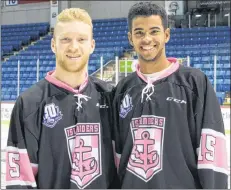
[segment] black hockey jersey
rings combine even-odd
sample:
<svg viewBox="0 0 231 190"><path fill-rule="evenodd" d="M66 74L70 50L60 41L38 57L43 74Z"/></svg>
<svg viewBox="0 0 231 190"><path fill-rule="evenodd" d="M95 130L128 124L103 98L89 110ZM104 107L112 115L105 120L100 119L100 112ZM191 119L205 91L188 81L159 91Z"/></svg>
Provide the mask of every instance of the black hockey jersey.
<svg viewBox="0 0 231 190"><path fill-rule="evenodd" d="M110 103L108 94L112 88L107 83L92 77L88 78L78 91L53 78L50 74L45 78L20 95L17 100L13 110L10 124L8 141L7 145L6 168L6 188L23 188L66 189L70 188L75 189L82 189L84 188L97 189L115 188L112 183L115 178L116 172L112 147L111 130L112 125L110 122L111 113L109 110Z"/></svg>
<svg viewBox="0 0 231 190"><path fill-rule="evenodd" d="M149 81L140 73L139 69L119 82L114 92L114 100L113 104L114 114L114 140L116 163L118 170L118 174L123 188L136 189L157 189L180 188L186 189L193 188L213 188L222 189L227 188L227 174L228 172L226 146L223 121L219 104L214 90L207 77L199 70L179 65L174 58L168 60L174 64L154 81Z"/></svg>

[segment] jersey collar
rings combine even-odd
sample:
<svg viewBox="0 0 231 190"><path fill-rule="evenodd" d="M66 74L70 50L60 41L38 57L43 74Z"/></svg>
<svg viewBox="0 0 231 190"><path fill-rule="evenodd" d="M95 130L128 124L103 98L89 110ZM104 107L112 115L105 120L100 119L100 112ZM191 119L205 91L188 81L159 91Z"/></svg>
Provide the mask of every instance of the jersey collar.
<svg viewBox="0 0 231 190"><path fill-rule="evenodd" d="M172 62L172 65L166 69L165 70L164 72L160 72L160 75L154 78L153 80L149 81L148 80L140 71L140 66L137 61L136 68L136 72L139 77L144 81L147 83L152 83L156 81L164 78L167 77L173 73L179 68L179 64L177 60L177 58L167 58L167 59L171 64Z"/></svg>
<svg viewBox="0 0 231 190"><path fill-rule="evenodd" d="M86 86L87 86L88 82L88 75L86 72L85 77L85 79L83 83L82 83L78 89L75 89L71 87L65 83L59 80L52 76L52 75L54 71L49 71L51 72L48 72L45 78L46 80L55 85L59 87L67 90L75 94L77 94L81 93Z"/></svg>

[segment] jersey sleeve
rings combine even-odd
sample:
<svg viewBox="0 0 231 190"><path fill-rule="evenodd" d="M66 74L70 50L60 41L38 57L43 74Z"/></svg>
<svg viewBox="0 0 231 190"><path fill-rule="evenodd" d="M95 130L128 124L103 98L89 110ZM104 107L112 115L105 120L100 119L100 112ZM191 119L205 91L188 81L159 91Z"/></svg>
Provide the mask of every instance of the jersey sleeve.
<svg viewBox="0 0 231 190"><path fill-rule="evenodd" d="M199 89L200 96L199 98L201 102L202 107L195 116L198 133L197 138L197 165L198 173L200 181L202 188L209 189L227 189L228 181L228 165L227 156L226 141L224 125L220 106L214 90L211 84L205 75L205 79L202 83L202 89Z"/></svg>
<svg viewBox="0 0 231 190"><path fill-rule="evenodd" d="M18 189L37 188L36 180L36 175L38 171L37 154L38 147L38 143L34 136L30 132L25 126L23 111L22 106L22 102L20 98L18 98L13 109L10 122L9 131L6 150L6 189Z"/></svg>

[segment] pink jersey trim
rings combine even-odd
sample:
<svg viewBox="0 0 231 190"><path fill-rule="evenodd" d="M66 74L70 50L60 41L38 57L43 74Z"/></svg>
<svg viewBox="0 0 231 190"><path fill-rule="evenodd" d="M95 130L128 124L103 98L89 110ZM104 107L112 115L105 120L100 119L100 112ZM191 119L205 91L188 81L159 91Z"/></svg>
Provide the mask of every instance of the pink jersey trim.
<svg viewBox="0 0 231 190"><path fill-rule="evenodd" d="M228 165L226 143L225 135L212 129L202 129L200 146L197 151L198 151L198 169L209 169L226 174L228 173Z"/></svg>
<svg viewBox="0 0 231 190"><path fill-rule="evenodd" d="M179 67L179 63L177 62L177 58L169 57L171 58L167 58L168 61L172 63L173 63L170 67L166 69L166 71L159 76L154 80L151 81L151 83L155 82L156 81L166 77L170 75L176 71ZM140 71L140 66L137 62L136 66L136 70L137 74L141 79L147 83L148 83L147 79L144 77Z"/></svg>
<svg viewBox="0 0 231 190"><path fill-rule="evenodd" d="M62 88L67 90L76 94L81 93L84 88L85 88L88 83L88 74L86 73L85 79L83 83L83 84L80 85L79 89L75 89L71 87L63 82L58 80L52 76L52 75L54 71L49 71L51 72L48 72L45 78L46 80L55 85Z"/></svg>
<svg viewBox="0 0 231 190"><path fill-rule="evenodd" d="M36 177L38 170L38 165L36 164L31 164L30 161L28 154L26 149L19 149L15 147L7 147L6 158L6 184L7 186L14 185L28 185L34 187L36 187L35 175Z"/></svg>

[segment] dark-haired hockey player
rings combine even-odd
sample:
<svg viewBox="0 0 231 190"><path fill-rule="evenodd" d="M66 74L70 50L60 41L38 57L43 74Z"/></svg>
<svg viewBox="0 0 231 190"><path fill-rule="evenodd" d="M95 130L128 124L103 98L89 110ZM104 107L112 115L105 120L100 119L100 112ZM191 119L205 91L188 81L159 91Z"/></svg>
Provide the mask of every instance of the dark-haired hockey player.
<svg viewBox="0 0 231 190"><path fill-rule="evenodd" d="M90 55L94 51L95 43L92 32L93 28L91 19L87 12L78 8L72 8L63 10L58 16L53 38L51 42L51 47L56 56L56 70L48 73L45 79L34 85L19 96L15 104L10 122L9 135L7 145L6 170L6 188L15 188L19 189L26 188L53 189L84 189L82 188L100 189L115 188L112 183L116 173L113 154L110 128L111 124L109 120L111 112L108 111L110 102L107 94L112 89L106 83L95 78L87 76L87 65Z"/></svg>
<svg viewBox="0 0 231 190"><path fill-rule="evenodd" d="M115 90L113 106L114 106L114 117L115 121L114 134L118 173L123 188L136 189L156 189L181 188L185 189L194 188L204 188L208 189L212 188L221 189L227 188L227 159L223 121L219 104L213 88L205 74L196 69L185 67L179 64L175 58L166 58L165 49L165 44L170 40L170 30L167 26L167 16L165 10L151 2L140 2L131 7L128 16L129 31L128 35L130 43L134 48L138 55L137 71L133 73L119 82Z"/></svg>

